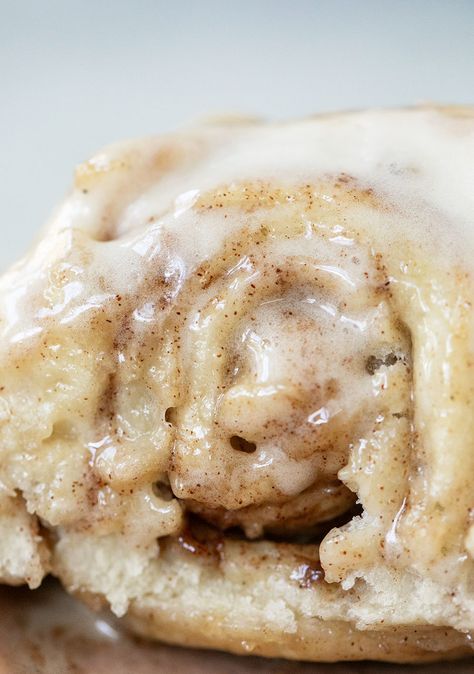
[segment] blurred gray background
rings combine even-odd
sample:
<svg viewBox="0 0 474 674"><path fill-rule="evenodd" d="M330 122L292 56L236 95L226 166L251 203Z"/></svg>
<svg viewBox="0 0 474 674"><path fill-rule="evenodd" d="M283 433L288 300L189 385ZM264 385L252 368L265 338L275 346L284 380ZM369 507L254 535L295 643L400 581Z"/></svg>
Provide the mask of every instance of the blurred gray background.
<svg viewBox="0 0 474 674"><path fill-rule="evenodd" d="M218 113L245 113L274 118L345 108L412 104L421 101L474 103L474 0L220 0L81 0L0 0L0 270L21 253L69 185L74 165L105 144L121 138L169 130L197 118Z"/></svg>

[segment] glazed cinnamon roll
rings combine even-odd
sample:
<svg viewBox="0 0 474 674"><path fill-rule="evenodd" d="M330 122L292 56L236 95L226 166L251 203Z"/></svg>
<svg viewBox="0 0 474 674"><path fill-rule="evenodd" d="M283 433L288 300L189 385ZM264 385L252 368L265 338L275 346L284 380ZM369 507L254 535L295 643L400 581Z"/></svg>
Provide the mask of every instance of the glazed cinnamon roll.
<svg viewBox="0 0 474 674"><path fill-rule="evenodd" d="M107 605L137 633L172 643L307 660L372 659L407 662L469 655L474 627L474 317L474 112L467 108L418 108L330 115L292 123L215 122L171 136L128 142L108 148L77 169L74 188L54 217L36 248L0 280L0 575L4 582L37 584L51 571L70 591L93 605Z"/></svg>

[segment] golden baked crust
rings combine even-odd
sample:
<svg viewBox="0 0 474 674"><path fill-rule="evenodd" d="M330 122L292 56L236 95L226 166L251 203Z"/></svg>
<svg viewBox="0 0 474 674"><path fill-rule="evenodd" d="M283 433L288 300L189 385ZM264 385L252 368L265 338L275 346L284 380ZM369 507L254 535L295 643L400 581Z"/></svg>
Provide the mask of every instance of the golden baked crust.
<svg viewBox="0 0 474 674"><path fill-rule="evenodd" d="M474 419L473 227L474 117L472 110L422 108L328 116L287 124L230 123L204 126L173 137L136 141L111 148L78 168L73 192L58 211L37 248L0 281L1 455L0 486L49 533L47 542L36 530L35 574L23 575L34 586L48 570L47 551L52 551L52 569L73 593L106 601L139 632L171 642L311 660L372 659L408 661L454 657L470 652L470 631L474 629L472 495ZM0 575L9 583L12 578L0 555Z"/></svg>

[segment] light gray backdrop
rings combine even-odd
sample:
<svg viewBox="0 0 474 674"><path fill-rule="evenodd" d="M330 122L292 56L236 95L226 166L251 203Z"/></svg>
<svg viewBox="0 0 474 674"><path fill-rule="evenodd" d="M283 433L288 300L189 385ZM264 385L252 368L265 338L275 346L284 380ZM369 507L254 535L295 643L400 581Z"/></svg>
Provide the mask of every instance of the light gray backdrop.
<svg viewBox="0 0 474 674"><path fill-rule="evenodd" d="M249 113L273 118L303 115L324 110L369 106L411 104L422 100L474 103L474 0L167 0L0 0L0 270L23 250L70 183L73 166L102 145L124 137L164 131L209 114L227 112Z"/></svg>

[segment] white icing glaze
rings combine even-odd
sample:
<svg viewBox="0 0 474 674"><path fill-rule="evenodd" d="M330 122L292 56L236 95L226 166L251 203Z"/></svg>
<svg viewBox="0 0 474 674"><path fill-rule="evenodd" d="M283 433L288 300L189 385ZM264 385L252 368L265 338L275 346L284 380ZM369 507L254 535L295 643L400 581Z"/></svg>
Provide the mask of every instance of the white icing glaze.
<svg viewBox="0 0 474 674"><path fill-rule="evenodd" d="M465 260L466 246L474 252L474 165L474 116L467 112L427 108L403 110L376 110L329 116L294 122L261 125L257 123L201 127L173 139L150 138L113 145L78 169L75 190L59 209L46 231L60 235L46 239L25 270L4 276L3 287L10 290L1 300L6 304L2 329L6 338L21 339L14 326L29 317L28 306L22 305L19 318L17 295L25 294L25 273L34 281L48 260L73 242L67 231L80 230L102 238L105 234L112 239L109 247L100 250L100 263L116 289L123 290L138 283L143 260L154 253L162 232L171 232L177 239L177 248L188 270L217 251L225 238L242 227L242 222L234 218L223 225L218 215L196 220L192 208L200 194L223 184L256 180L298 184L344 173L353 177L363 186L372 188L403 212L405 217L388 218L390 225L375 233L388 246L393 241L413 240L424 248L444 246L440 264L450 262L452 254ZM16 291L17 278L22 280ZM380 225L379 220L368 228Z"/></svg>

